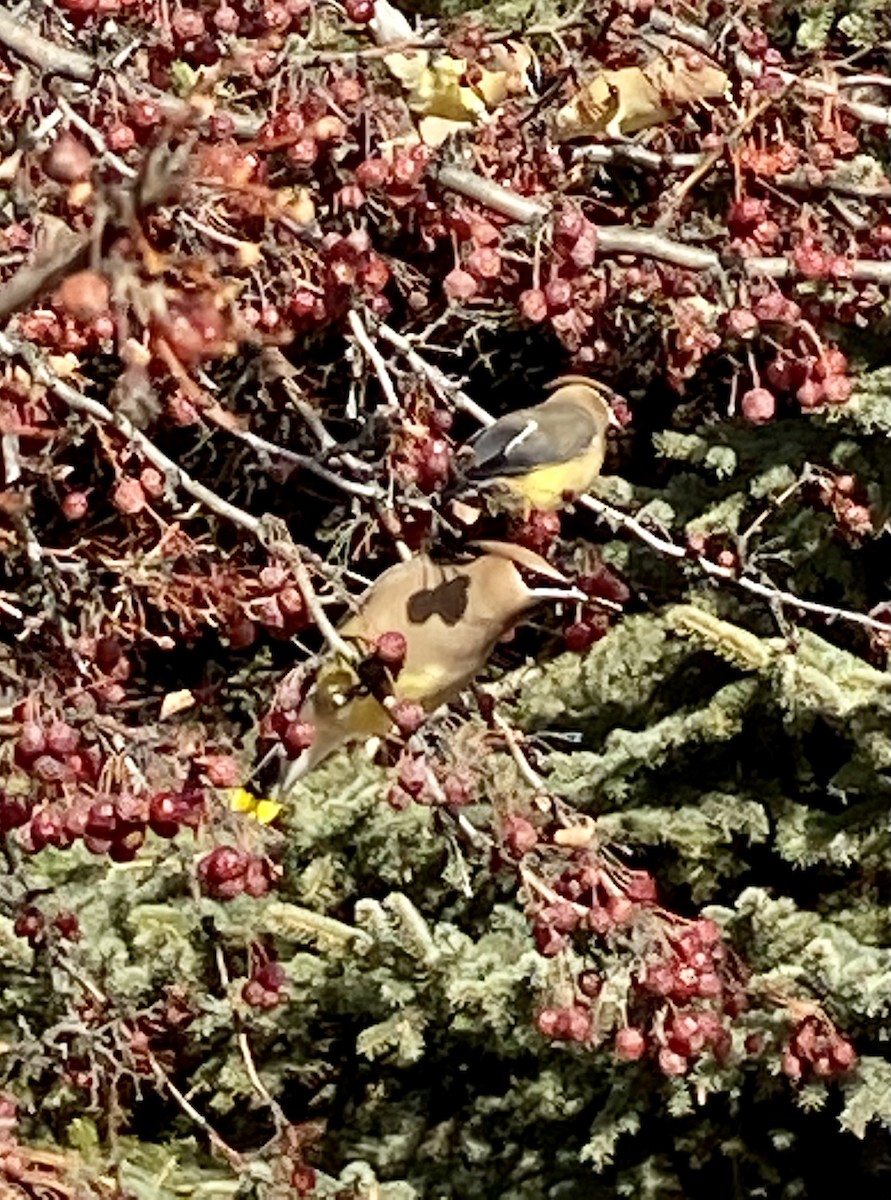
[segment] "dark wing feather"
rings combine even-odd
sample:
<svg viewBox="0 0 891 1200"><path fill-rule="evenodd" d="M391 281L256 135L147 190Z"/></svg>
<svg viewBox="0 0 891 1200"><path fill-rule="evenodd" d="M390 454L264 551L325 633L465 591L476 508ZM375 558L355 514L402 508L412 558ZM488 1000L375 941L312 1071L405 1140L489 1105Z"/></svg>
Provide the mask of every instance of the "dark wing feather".
<svg viewBox="0 0 891 1200"><path fill-rule="evenodd" d="M518 410L503 417L474 437L468 444L474 455L465 473L468 479L523 475L538 467L569 461L581 455L588 449L598 430L594 416L588 409L575 403L554 401L533 409Z"/></svg>

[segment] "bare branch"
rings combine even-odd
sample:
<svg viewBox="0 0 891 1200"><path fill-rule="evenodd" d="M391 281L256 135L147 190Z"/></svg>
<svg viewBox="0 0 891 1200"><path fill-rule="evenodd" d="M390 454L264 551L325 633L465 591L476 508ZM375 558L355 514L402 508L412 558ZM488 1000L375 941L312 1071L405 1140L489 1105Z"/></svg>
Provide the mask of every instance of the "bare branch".
<svg viewBox="0 0 891 1200"><path fill-rule="evenodd" d="M84 82L92 81L97 71L97 64L87 55L82 52L61 47L43 37L30 27L16 20L7 12L0 9L0 42L17 56L30 62L42 70Z"/></svg>
<svg viewBox="0 0 891 1200"><path fill-rule="evenodd" d="M379 351L371 339L359 315L354 309L348 315L348 322L355 338L366 356L372 364L389 406L396 411L401 407L398 395L389 374L386 363Z"/></svg>
<svg viewBox="0 0 891 1200"><path fill-rule="evenodd" d="M725 268L719 255L714 251L672 240L653 230L630 226L598 226L597 231L598 252L608 255L631 255L651 258L693 270L710 271L721 274ZM534 223L548 214L540 203L528 201L500 185L462 168L441 169L437 177L443 186L474 198L492 209L526 223ZM739 260L739 266L747 275L782 278L796 274L794 263L786 257L754 257ZM875 260L855 259L850 264L851 277L856 281L891 284L891 262Z"/></svg>
<svg viewBox="0 0 891 1200"><path fill-rule="evenodd" d="M55 374L29 344L15 340L5 333L0 333L0 353L21 358L26 364L33 379L47 388L73 410L91 415L104 424L116 428L126 437L135 443L150 462L167 476L174 486L181 488L218 515L259 537L262 529L262 521L227 501L192 477L156 447L148 437L122 414L114 413L101 403L83 394Z"/></svg>

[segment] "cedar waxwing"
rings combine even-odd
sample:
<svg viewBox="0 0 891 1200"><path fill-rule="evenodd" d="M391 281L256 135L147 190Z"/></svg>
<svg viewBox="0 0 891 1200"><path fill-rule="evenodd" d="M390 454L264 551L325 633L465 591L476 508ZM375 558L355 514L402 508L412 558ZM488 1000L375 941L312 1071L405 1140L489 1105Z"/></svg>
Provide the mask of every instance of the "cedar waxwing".
<svg viewBox="0 0 891 1200"><path fill-rule="evenodd" d="M558 389L547 400L537 406L508 413L474 436L467 444L469 463L464 469L464 477L470 482L498 486L521 501L525 516L530 510L555 511L567 503L567 498L583 494L600 472L605 457L607 429L618 422L601 386L594 381L580 376L563 376L548 386Z"/></svg>
<svg viewBox="0 0 891 1200"><path fill-rule="evenodd" d="M429 713L458 694L482 668L497 641L528 611L545 600L585 600L585 596L539 555L519 545L485 541L472 544L478 556L463 563L436 563L425 553L387 569L359 600L359 610L341 625L338 633L367 656L364 663L353 664L336 655L323 665L297 719L315 726L312 745L283 770L280 791L285 796L296 781L344 743L386 734L394 727L388 707L399 701L415 702ZM403 635L405 651L402 661L388 670L374 654L380 638L387 633Z"/></svg>

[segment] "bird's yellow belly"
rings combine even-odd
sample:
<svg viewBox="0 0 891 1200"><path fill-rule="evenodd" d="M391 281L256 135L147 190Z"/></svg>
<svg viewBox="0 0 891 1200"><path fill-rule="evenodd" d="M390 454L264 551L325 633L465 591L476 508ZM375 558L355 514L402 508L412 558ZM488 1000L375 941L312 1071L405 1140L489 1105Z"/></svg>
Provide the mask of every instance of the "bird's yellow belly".
<svg viewBox="0 0 891 1200"><path fill-rule="evenodd" d="M533 470L526 475L500 479L501 484L523 500L527 508L542 511L554 511L564 506L566 495L579 495L585 492L599 473L604 458L600 447L594 447L583 456L571 462L547 465Z"/></svg>

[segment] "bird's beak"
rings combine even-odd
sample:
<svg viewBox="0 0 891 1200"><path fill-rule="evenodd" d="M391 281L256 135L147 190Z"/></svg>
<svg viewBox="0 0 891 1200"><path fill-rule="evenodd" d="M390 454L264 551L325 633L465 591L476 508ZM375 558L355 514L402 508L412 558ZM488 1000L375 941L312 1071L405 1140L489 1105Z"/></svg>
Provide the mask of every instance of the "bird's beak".
<svg viewBox="0 0 891 1200"><path fill-rule="evenodd" d="M608 409L608 422L610 426L618 430L623 428L622 424L611 406Z"/></svg>
<svg viewBox="0 0 891 1200"><path fill-rule="evenodd" d="M304 751L298 758L290 762L282 773L277 787L273 789L274 793L273 798L279 800L286 800L291 792L299 781L308 771L310 756L308 751Z"/></svg>

